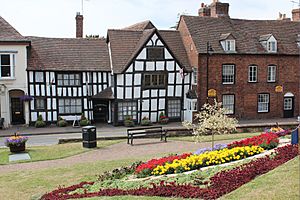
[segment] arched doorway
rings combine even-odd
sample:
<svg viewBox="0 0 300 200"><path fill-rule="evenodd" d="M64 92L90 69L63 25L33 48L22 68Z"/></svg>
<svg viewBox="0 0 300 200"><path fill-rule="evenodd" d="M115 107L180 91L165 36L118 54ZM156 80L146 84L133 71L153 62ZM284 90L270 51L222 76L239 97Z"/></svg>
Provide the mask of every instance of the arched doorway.
<svg viewBox="0 0 300 200"><path fill-rule="evenodd" d="M24 110L24 102L19 98L22 96L24 96L24 92L21 90L10 90L9 93L10 102L11 120L11 124L15 125L18 124L23 124L25 123Z"/></svg>
<svg viewBox="0 0 300 200"><path fill-rule="evenodd" d="M294 94L290 92L289 92L284 95L284 103L283 107L284 111L284 118L290 118L294 117Z"/></svg>

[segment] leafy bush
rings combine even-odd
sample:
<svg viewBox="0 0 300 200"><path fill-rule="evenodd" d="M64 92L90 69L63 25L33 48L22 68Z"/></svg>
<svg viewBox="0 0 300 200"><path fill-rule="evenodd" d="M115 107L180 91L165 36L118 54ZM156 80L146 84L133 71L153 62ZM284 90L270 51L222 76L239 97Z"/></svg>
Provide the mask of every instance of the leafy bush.
<svg viewBox="0 0 300 200"><path fill-rule="evenodd" d="M83 119L85 120L80 120L79 124L80 122L80 126L86 126L90 124L90 121L87 119Z"/></svg>
<svg viewBox="0 0 300 200"><path fill-rule="evenodd" d="M66 127L68 124L66 120L62 119L58 121L57 125L60 127Z"/></svg>
<svg viewBox="0 0 300 200"><path fill-rule="evenodd" d="M162 124L167 124L169 120L169 119L165 114L164 112L161 112L159 116L159 123Z"/></svg>
<svg viewBox="0 0 300 200"><path fill-rule="evenodd" d="M39 115L36 122L35 123L35 127L38 128L45 127L46 125L46 124L43 120L42 115Z"/></svg>
<svg viewBox="0 0 300 200"><path fill-rule="evenodd" d="M152 125L152 123L148 117L143 117L141 121L141 125L144 126L148 126Z"/></svg>
<svg viewBox="0 0 300 200"><path fill-rule="evenodd" d="M126 116L124 120L124 126L129 127L133 127L134 126L134 122L132 117L130 116Z"/></svg>

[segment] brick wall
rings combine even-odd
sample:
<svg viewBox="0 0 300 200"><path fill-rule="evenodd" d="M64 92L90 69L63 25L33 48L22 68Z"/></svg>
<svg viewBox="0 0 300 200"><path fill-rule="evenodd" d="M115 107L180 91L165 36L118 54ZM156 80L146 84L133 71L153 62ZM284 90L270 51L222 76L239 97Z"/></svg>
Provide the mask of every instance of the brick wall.
<svg viewBox="0 0 300 200"><path fill-rule="evenodd" d="M260 118L266 118L283 117L283 101L285 93L290 92L295 95L294 102L294 116L299 115L299 95L300 65L299 56L271 55L213 55L209 57L209 89L213 88L217 90L217 100L222 102L222 94L235 94L235 117L247 119ZM206 54L199 56L198 92L199 98L199 105L201 106L206 100ZM235 84L231 85L222 85L222 64L235 64ZM257 113L257 101L259 93L270 93L270 108L268 113ZM257 65L258 73L258 79L256 83L248 83L248 65ZM276 83L267 83L267 73L268 65L276 65ZM283 86L283 93L276 93L274 88L278 85Z"/></svg>

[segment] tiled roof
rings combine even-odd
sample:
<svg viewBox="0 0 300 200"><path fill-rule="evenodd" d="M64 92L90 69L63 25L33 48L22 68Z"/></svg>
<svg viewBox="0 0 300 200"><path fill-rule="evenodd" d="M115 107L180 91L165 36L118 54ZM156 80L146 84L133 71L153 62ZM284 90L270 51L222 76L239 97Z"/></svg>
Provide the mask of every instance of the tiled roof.
<svg viewBox="0 0 300 200"><path fill-rule="evenodd" d="M107 45L105 39L95 39L73 38L55 38L33 37L27 37L31 42L31 49L28 64L28 70L48 70L61 71L65 70L72 71L111 71L110 67L108 50Z"/></svg>
<svg viewBox="0 0 300 200"><path fill-rule="evenodd" d="M18 32L5 20L0 16L0 42L27 42L29 41Z"/></svg>
<svg viewBox="0 0 300 200"><path fill-rule="evenodd" d="M277 20L254 20L232 19L226 17L220 18L193 16L182 16L181 20L185 22L196 46L198 53L206 53L206 43L209 41L215 53L225 53L223 50L219 41L221 34L234 33L236 40L236 52L243 54L265 54L267 53L260 43L260 37L264 35L271 34L277 39L278 45L278 53L283 54L288 54L292 55L299 54L299 49L296 44L297 36L300 32L300 22Z"/></svg>
<svg viewBox="0 0 300 200"><path fill-rule="evenodd" d="M144 22L137 25L129 26L132 28L118 29L108 29L108 40L110 43L111 52L113 68L115 73L122 73L128 66L137 55L145 44L155 32L160 36L161 36L164 41L181 65L185 67L187 70L191 70L189 63L182 40L178 31L166 31L158 30L155 28L149 28L151 23L152 27L153 26L151 22ZM149 27L142 30L138 29L141 27ZM143 24L143 26L139 25Z"/></svg>
<svg viewBox="0 0 300 200"><path fill-rule="evenodd" d="M127 27L123 28L123 30L129 30L142 31L146 29L152 29L156 27L152 24L152 22L148 20L146 21L140 22Z"/></svg>
<svg viewBox="0 0 300 200"><path fill-rule="evenodd" d="M109 87L105 89L97 94L91 97L94 99L114 99L113 90L112 92L112 87Z"/></svg>

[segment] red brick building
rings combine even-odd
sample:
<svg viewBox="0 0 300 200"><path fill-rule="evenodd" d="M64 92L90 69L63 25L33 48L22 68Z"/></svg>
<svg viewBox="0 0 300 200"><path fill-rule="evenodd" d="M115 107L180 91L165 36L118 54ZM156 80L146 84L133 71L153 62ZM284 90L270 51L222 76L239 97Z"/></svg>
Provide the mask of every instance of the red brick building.
<svg viewBox="0 0 300 200"><path fill-rule="evenodd" d="M300 26L299 17L300 9L293 9L293 20L285 18L285 15L281 15L279 20L255 20L231 19L228 13L229 7L229 3L222 3L215 0L209 6L202 4L199 10L199 16L181 16L178 28L183 39L186 50L191 64L197 70L197 87L198 109L207 101L215 98L222 103L224 107L228 109L228 114L240 118L248 119L259 118L294 117L299 115L300 81ZM209 93L213 97L207 97Z"/></svg>

